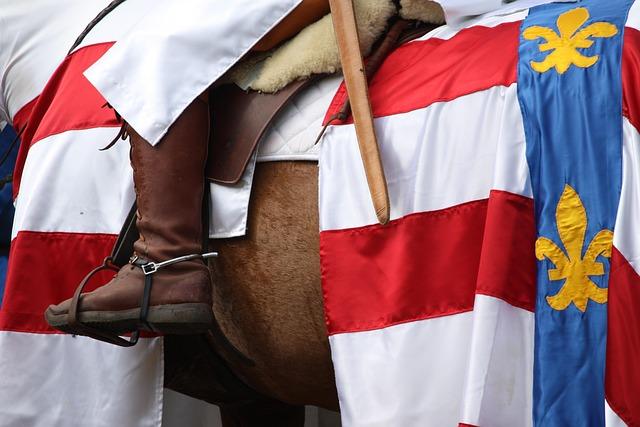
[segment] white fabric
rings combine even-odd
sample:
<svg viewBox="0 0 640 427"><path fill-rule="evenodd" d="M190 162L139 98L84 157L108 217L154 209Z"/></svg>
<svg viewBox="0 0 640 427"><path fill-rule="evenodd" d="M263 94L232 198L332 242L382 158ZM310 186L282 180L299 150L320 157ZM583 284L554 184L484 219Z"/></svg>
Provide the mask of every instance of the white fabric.
<svg viewBox="0 0 640 427"><path fill-rule="evenodd" d="M382 160L388 183L392 220L416 212L436 210L471 201L487 198L491 189L504 190L527 196L531 195L528 168L524 154L524 132L517 102L516 84L509 87L495 87L458 98L450 102L433 104L426 108L375 120ZM341 229L377 223L365 178L353 126L334 126L329 129L322 144L320 178L320 226L322 230ZM434 141L447 141L440 145Z"/></svg>
<svg viewBox="0 0 640 427"><path fill-rule="evenodd" d="M630 27L635 29L640 30L640 2L634 2L629 11L626 23L626 27Z"/></svg>
<svg viewBox="0 0 640 427"><path fill-rule="evenodd" d="M122 349L92 340L60 335L0 332L0 424L10 427L67 426L72 425L95 426L119 425L126 426L157 426L160 422L162 398L162 341L158 339L143 339L135 349ZM44 0L21 2L0 0L0 114L9 121L28 102L36 97L86 24L106 5L108 1L64 1L52 2ZM90 176L91 167L102 167L93 161L80 162L43 141L43 146L33 146L35 156L27 159L27 181L22 193L24 204L17 200L18 210L14 234L20 230L59 230L85 232L100 228L102 232L118 233L118 211L104 211L101 220L94 210L94 197L76 204L75 189L91 187L91 181L77 178ZM33 161L40 155L46 156L46 151L78 173L67 177L68 183L56 179L61 163L53 164L50 160L39 168ZM113 136L115 131L109 128L100 135ZM117 150L103 158L111 159L118 154ZM136 4L142 11L146 5L141 1ZM86 149L87 145L77 144L79 150ZM90 141L89 146L93 147L100 141ZM95 160L97 152L86 157ZM117 166L112 173L123 172ZM48 205L45 200L54 201L54 206ZM84 213L90 221L81 221ZM57 138L64 144L66 136ZM106 165L115 166L108 159ZM122 182L117 175L114 182ZM76 165L85 165L78 170Z"/></svg>
<svg viewBox="0 0 640 427"><path fill-rule="evenodd" d="M640 225L638 221L640 217L640 132L625 118L623 122L623 148L622 185L618 210L613 244L621 253L639 275L640 273L640 240L636 237L640 235Z"/></svg>
<svg viewBox="0 0 640 427"><path fill-rule="evenodd" d="M101 21L91 29L74 51L90 45L98 44L108 42L114 42L124 37L137 27L140 21L147 16L148 11L161 6L161 2L167 0L137 0L133 1L126 1L113 10ZM67 48L71 48L71 43ZM84 22L83 25L89 24ZM107 4L109 3L100 1Z"/></svg>
<svg viewBox="0 0 640 427"><path fill-rule="evenodd" d="M314 144L322 128L323 119L334 96L342 81L341 74L324 78L313 83L291 99L291 100L276 117L260 143L258 155L258 162L292 160L317 161L320 149L320 144Z"/></svg>
<svg viewBox="0 0 640 427"><path fill-rule="evenodd" d="M527 427L532 425L533 352L534 338L534 313L513 306L499 299L483 295L476 295L473 314L473 324L464 395L462 409L461 422L477 426L508 427Z"/></svg>
<svg viewBox="0 0 640 427"><path fill-rule="evenodd" d="M118 234L135 198L133 187L131 168L128 161L129 144L116 144L112 149L101 152L104 142L114 138L117 132L116 128L95 128L81 131L70 131L48 137L38 142L30 149L23 173L20 194L16 201L16 210L13 227L13 238L21 231L96 233Z"/></svg>
<svg viewBox="0 0 640 427"><path fill-rule="evenodd" d="M123 350L91 340L67 336L0 332L0 425L9 427L38 426L159 426L163 412L165 426L189 426L188 421L175 412L177 407L169 402L162 411L162 391L163 367L161 339L143 340L136 348ZM127 144L120 143L106 152L96 150L115 135L116 130L111 128L66 132L45 138L32 147L25 166L13 234L23 230L41 232L54 231L117 234L133 198ZM27 2L0 0L0 117L10 120L27 103L38 95L82 29L110 0L62 1L34 0ZM158 4L154 0L137 0L123 3L92 30L79 47L117 40ZM243 199L239 211L231 201L219 200L216 205L229 207L231 212L222 216L245 223L249 189L235 194L233 199ZM188 398L179 407L179 413L201 413L208 405ZM283 152L297 154L282 144L269 152L272 160ZM317 119L320 106L315 104L313 118ZM295 123L289 120L282 125L285 129ZM298 117L305 118L310 116L302 111Z"/></svg>
<svg viewBox="0 0 640 427"><path fill-rule="evenodd" d="M477 16L502 7L503 1L501 0L439 0L438 2L442 7L445 13L445 18L448 25L456 25L467 16Z"/></svg>
<svg viewBox="0 0 640 427"><path fill-rule="evenodd" d="M334 334L330 339L344 426L366 427L391 425L436 427L457 426L460 422L481 426L531 426L532 397L534 314L494 297L476 295L473 312L433 318L370 331ZM388 182L392 220L418 212L433 211L488 197L491 190L501 190L531 198L532 192L525 152L525 137L517 95L517 85L506 87L498 86L466 95L445 103L435 103L425 108L375 119L383 163ZM377 223L361 164L353 126L332 126L322 144L320 163L320 225L322 231L346 229ZM488 16L478 19L478 25L493 26L525 18L527 10L508 16ZM445 26L423 37L451 38L459 31Z"/></svg>
<svg viewBox="0 0 640 427"><path fill-rule="evenodd" d="M161 339L142 339L135 348L121 348L87 338L53 334L31 334L11 332L0 332L0 424L4 427L67 427L72 426L95 427L156 427L160 425L163 390L163 377L157 373L163 371L163 345Z"/></svg>
<svg viewBox="0 0 640 427"><path fill-rule="evenodd" d="M611 408L608 402L605 400L605 427L627 427L627 425Z"/></svg>
<svg viewBox="0 0 640 427"><path fill-rule="evenodd" d="M459 422L479 426L532 426L534 314L493 297L476 294L474 309L466 323L453 325L458 314L365 332L339 333L330 338L344 425L363 427L382 425L456 426ZM379 134L383 162L389 183L393 219L417 212L439 209L487 196L491 189L503 190L528 197L532 194L525 154L525 143L515 84L507 88L497 87L458 98L446 104L434 104L424 109L377 119L375 123ZM323 143L320 164L320 217L322 230L334 230L376 224L361 166L352 126L337 126L330 129ZM640 215L640 133L624 118L623 181L614 244L640 273L640 246L631 238L640 234L637 219ZM446 358L464 372L464 382L459 386L459 372L449 372L442 378L439 364L439 357ZM483 17L480 22L495 25L527 16L525 11L511 16ZM604 401L607 427L620 427L625 425ZM452 351L460 335L469 340L464 359ZM458 31L442 27L425 36L451 38ZM438 340L439 333L445 333L450 341L443 344ZM403 327L412 332L412 339L407 339ZM442 195L441 187L455 195ZM428 411L433 407L439 408L436 415ZM448 329L460 326L455 334ZM433 399L425 406L423 399Z"/></svg>
<svg viewBox="0 0 640 427"><path fill-rule="evenodd" d="M254 153L242 177L238 183L232 185L213 183L210 184L210 213L209 238L226 238L242 236L246 234L248 214L251 191L255 169L256 159L256 154Z"/></svg>
<svg viewBox="0 0 640 427"><path fill-rule="evenodd" d="M192 2L187 6L165 0L152 8L155 12L143 18L128 18L126 26L137 25L128 37L119 41L95 64L85 74L125 119L149 141L156 143L186 106L241 57L252 45L293 8L299 4L299 0L274 0L255 2L248 0L230 3L221 0ZM298 160L317 160L318 149L312 144L320 130L323 116L339 82L334 79L315 84L295 97L295 101L283 111L260 143L259 161ZM210 220L210 238L238 237L246 233L248 210L255 160L252 161L237 185L211 184L212 209ZM85 43L95 43L108 35L108 30L96 28Z"/></svg>
<svg viewBox="0 0 640 427"><path fill-rule="evenodd" d="M339 334L329 337L341 407L342 426L347 427L386 427L391 426L414 427L453 427L457 425L465 376L464 367L467 363L473 314L469 312L434 319L411 322L373 331Z"/></svg>
<svg viewBox="0 0 640 427"><path fill-rule="evenodd" d="M20 108L40 94L44 86L86 24L104 7L108 4L109 0L91 0L84 1L62 0L58 1L42 0L19 1L13 0L0 0L0 118L11 123L14 116ZM148 0L138 2L144 7Z"/></svg>
<svg viewBox="0 0 640 427"><path fill-rule="evenodd" d="M81 148L81 155L85 162L71 162L55 177L50 177L47 172L56 166L55 161L69 160L68 147L74 136L73 132L50 137L34 146L23 177L23 188L30 189L21 195L15 221L14 234L18 230L51 231L60 226L54 216L48 214L48 210L64 211L76 205L75 200L93 200L97 203L92 210L68 210L75 220L71 225L97 232L119 229L128 209L125 205L133 201L132 187L123 193L124 200L114 200L115 194L98 197L98 188L110 188L114 184L106 179L108 169L115 168L121 172L115 178L120 187L131 180L131 173L128 164L127 144L118 144L106 153L97 153L97 148L112 137L112 129L93 129L91 142ZM5 97L0 97L0 106L6 96L12 117L27 102L35 98L83 28L108 2L104 1L74 3L66 7L60 3L52 10L50 2L37 0L28 7L22 2L1 3L0 24L0 36L6 34L0 53L1 88L5 88ZM292 103L283 110L260 143L259 161L302 160L317 161L319 146L312 146L320 130L322 119L340 81L338 77L325 79L313 84L295 97ZM213 205L210 222L212 238L235 237L245 235L253 170L251 164L241 182L237 186L211 185ZM92 30L78 47L117 40L136 26L148 10L160 7L154 0L139 0L135 2L125 2L112 12ZM43 197L54 182L66 189L58 200L50 200ZM118 213L106 219L107 223L103 224L93 215L103 210ZM75 178L95 174L93 187L87 187ZM63 9L71 25L64 19L49 19ZM26 12L39 9L43 14L31 14L29 20L21 19ZM20 56L20 61L13 57L25 49L30 54ZM12 44L7 41L15 33L25 38L14 38Z"/></svg>
<svg viewBox="0 0 640 427"><path fill-rule="evenodd" d="M95 232L118 229L114 224L121 224L128 209L121 207L133 200L133 193L129 190L124 200L110 200L98 196L97 188L109 188L113 184L103 180L105 170L114 167L122 171L116 178L118 183L131 179L126 144L118 144L106 153L98 153L96 148L110 137L112 130L91 130L94 139L82 149L82 156L93 168L79 162L72 162L54 180L68 189L59 200L47 200L42 197L53 183L45 172L55 165L53 158L59 161L68 156L67 148L73 137L73 133L53 136L36 144L30 156L38 157L30 165L51 165L26 167L22 188L39 188L36 193L26 192L16 214L14 232L21 229L50 231L59 226L53 216L46 214L50 208L62 211L74 206L73 200L99 200L100 207L87 212L69 210L77 221L75 225L85 224ZM33 52L19 61L10 56L12 49L3 47L0 51L0 65L4 64L4 78L0 82L5 85L11 116L25 103L36 97L70 46L89 20L98 13L107 2L85 2L64 8L73 26L64 19L48 19L44 26L42 14L33 14L27 22L21 18L27 9L22 1L1 6L0 22L8 24L0 27L0 34L11 34L19 27L32 36L24 40L16 38L16 45ZM260 161L299 160L317 161L318 148L312 144L320 130L323 116L339 82L339 78L321 80L304 91L283 111L261 143ZM213 210L211 214L212 238L235 237L245 235L253 169L250 165L240 184L232 187L212 184ZM146 0L134 2L124 2L93 29L78 47L114 40L127 33L146 15L142 12L159 7L155 1ZM86 174L91 170L100 182L90 188L86 188L74 178ZM117 207L107 224L100 224L93 213L112 207ZM50 1L31 5L28 10L40 8L48 18L53 14ZM50 153L39 144L60 144ZM55 12L64 7L58 3ZM24 84L25 79L33 84Z"/></svg>
<svg viewBox="0 0 640 427"><path fill-rule="evenodd" d="M330 340L344 426L370 427L391 425L436 427L455 426L460 422L483 426L531 426L534 314L492 297L477 295L473 313L456 314L363 332L342 333L331 336ZM517 96L517 88L514 84L508 87L494 87L421 109L376 119L375 123L389 187L393 220L418 212L438 210L470 201L487 198L491 189L502 190L528 197L532 194L525 154L524 132ZM338 230L376 223L352 126L333 126L323 141L320 163L320 230Z"/></svg>
<svg viewBox="0 0 640 427"><path fill-rule="evenodd" d="M477 25L491 28L505 23L521 21L525 19L528 14L528 10L524 10L505 16L484 16L472 19L466 25ZM453 37L466 27L458 27L446 25L436 28L427 34L415 40L413 42L431 38L435 38L447 40Z"/></svg>
<svg viewBox="0 0 640 427"><path fill-rule="evenodd" d="M85 72L86 76L133 128L152 144L156 144L166 132L168 128L190 103L242 57L250 48L295 7L299 4L301 0L236 0L191 0L188 4L166 0L154 8L128 37L119 41L95 64Z"/></svg>
<svg viewBox="0 0 640 427"><path fill-rule="evenodd" d="M459 27L463 25L467 25L479 15L483 18L491 16L505 15L531 8L544 4L555 2L575 2L578 0L518 0L507 2L503 0L438 0L437 2L443 7L445 14L445 18L448 26Z"/></svg>

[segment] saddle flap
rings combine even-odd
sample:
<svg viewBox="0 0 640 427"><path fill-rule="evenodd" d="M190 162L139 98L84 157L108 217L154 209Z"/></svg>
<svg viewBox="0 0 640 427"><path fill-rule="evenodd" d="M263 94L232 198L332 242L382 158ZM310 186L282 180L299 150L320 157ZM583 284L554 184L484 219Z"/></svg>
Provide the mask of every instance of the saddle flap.
<svg viewBox="0 0 640 427"><path fill-rule="evenodd" d="M309 85L315 79L311 78L292 83L282 90L274 94L268 94L252 91L246 92L233 84L224 85L214 89L210 93L210 102L211 128L209 143L209 154L205 174L208 179L215 182L227 184L235 184L240 180L249 161L260 140L274 118L293 96Z"/></svg>

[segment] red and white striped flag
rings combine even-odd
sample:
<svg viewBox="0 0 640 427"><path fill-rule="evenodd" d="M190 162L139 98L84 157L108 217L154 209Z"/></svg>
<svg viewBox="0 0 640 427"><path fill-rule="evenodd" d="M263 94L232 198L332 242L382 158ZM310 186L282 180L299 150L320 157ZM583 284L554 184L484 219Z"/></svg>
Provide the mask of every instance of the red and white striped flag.
<svg viewBox="0 0 640 427"><path fill-rule="evenodd" d="M156 426L161 423L163 391L163 347L161 338L145 338L133 349L123 349L87 338L61 334L49 327L43 316L46 307L69 297L85 274L99 264L110 252L134 197L127 143L122 143L105 152L98 151L117 134L118 128L112 111L102 108L104 100L81 74L120 36L127 33L153 1L126 2L95 29L80 48L65 59L66 52L83 29L109 1L24 2L0 1L0 49L1 101L16 130L25 127L15 176L16 212L13 229L9 271L0 317L0 425L9 427L92 426Z"/></svg>
<svg viewBox="0 0 640 427"><path fill-rule="evenodd" d="M392 221L386 226L378 226L363 172L353 124L344 123L330 127L323 141L320 162L320 224L321 264L326 316L344 426L530 426L533 422L534 341L536 294L535 223L533 197L522 116L518 98L517 65L522 23L529 11L514 14L477 19L460 30L440 27L421 39L402 46L389 56L370 84L371 100L390 197ZM625 98L623 187L615 235L613 265L618 264L610 282L609 337L607 372L607 403L601 402L608 426L633 424L640 412L640 403L628 393L640 383L629 355L637 351L626 347L638 337L638 325L627 327L622 319L633 323L632 301L640 302L636 261L639 255L638 229L638 129L632 123L634 75L640 5L631 8L627 25L623 74ZM334 100L327 118L341 105L345 95L343 87ZM619 335L629 333L628 345L620 342ZM629 376L621 381L621 372Z"/></svg>

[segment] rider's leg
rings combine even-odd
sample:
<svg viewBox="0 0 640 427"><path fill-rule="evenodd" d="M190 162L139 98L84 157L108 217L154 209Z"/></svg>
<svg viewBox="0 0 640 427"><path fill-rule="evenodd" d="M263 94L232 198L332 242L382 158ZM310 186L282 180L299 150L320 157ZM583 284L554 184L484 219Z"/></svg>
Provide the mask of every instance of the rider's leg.
<svg viewBox="0 0 640 427"><path fill-rule="evenodd" d="M135 256L144 261L160 262L185 255L202 253L203 240L202 215L204 188L204 172L208 143L209 113L207 103L199 98L186 109L156 146L152 146L134 131L130 129L131 155L138 211L137 222L140 238L134 244ZM204 262L199 259L177 263L157 271L153 276L148 322L155 331L176 333L197 333L208 327L212 321L210 274ZM130 264L122 268L110 282L94 291L81 296L79 306L79 318L81 322L100 329L119 333L137 329L145 277L140 267ZM48 308L46 316L50 324L63 330L68 323L67 314L71 302L67 301Z"/></svg>

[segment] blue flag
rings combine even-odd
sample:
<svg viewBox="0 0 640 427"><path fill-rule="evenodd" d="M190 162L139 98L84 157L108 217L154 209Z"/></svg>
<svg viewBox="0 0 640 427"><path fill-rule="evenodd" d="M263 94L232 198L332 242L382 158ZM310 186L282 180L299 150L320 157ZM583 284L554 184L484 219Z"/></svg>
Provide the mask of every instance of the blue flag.
<svg viewBox="0 0 640 427"><path fill-rule="evenodd" d="M629 0L587 0L579 3L550 4L532 9L522 26L518 71L518 90L525 126L527 153L534 197L537 230L536 255L538 259L534 369L533 418L537 426L604 426L604 387L609 261L622 180L622 95L621 58L624 28L629 8L633 2Z"/></svg>
<svg viewBox="0 0 640 427"><path fill-rule="evenodd" d="M14 214L14 210L12 198L12 186L9 181L0 188L0 304L1 306L7 270L10 241L11 241L11 231ZM0 167L0 179L3 183L9 180L16 160L18 148L18 144L15 144L4 163ZM0 134L0 155L4 155L16 138L16 133L10 126L6 126Z"/></svg>

